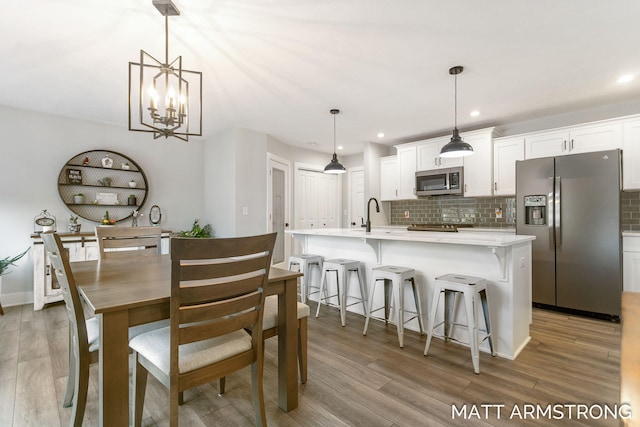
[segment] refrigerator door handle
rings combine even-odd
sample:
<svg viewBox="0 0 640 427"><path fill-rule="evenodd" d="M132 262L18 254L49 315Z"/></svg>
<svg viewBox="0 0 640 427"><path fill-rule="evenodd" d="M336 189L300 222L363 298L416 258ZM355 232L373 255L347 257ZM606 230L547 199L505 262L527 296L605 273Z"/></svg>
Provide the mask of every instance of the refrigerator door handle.
<svg viewBox="0 0 640 427"><path fill-rule="evenodd" d="M554 224L555 228L556 242L556 250L560 250L562 246L562 238L561 215L561 177L557 176L555 180L555 185L554 208L555 212L554 214L555 218Z"/></svg>
<svg viewBox="0 0 640 427"><path fill-rule="evenodd" d="M551 183L550 186L551 190L548 194L547 221L549 236L548 240L549 244L549 248L551 251L555 251L554 214L555 205L554 188L554 177L548 177Z"/></svg>

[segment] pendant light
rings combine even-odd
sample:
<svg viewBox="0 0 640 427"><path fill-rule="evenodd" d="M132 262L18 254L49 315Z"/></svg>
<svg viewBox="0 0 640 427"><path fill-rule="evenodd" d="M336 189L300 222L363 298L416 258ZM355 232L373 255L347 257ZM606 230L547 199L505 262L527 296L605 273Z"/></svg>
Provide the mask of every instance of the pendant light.
<svg viewBox="0 0 640 427"><path fill-rule="evenodd" d="M463 66L456 66L449 69L449 74L454 76L454 85L455 89L454 96L454 128L452 138L447 144L443 146L440 153L440 157L450 158L467 156L473 154L473 150L472 146L461 139L457 127L457 75L463 72Z"/></svg>
<svg viewBox="0 0 640 427"><path fill-rule="evenodd" d="M334 125L334 129L333 133L334 137L334 150L332 158L330 162L324 169L324 173L335 174L341 174L346 172L345 168L338 160L336 152L336 115L340 113L340 110L336 109L333 109L329 111L333 116Z"/></svg>

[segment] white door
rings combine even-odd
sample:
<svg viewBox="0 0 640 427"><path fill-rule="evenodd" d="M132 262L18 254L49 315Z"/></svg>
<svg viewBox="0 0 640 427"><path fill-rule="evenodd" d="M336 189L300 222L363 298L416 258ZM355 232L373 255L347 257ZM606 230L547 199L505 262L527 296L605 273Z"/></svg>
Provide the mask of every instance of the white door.
<svg viewBox="0 0 640 427"><path fill-rule="evenodd" d="M350 228L360 228L364 221L364 208L365 204L364 195L364 168L350 168L348 171L349 200L348 215Z"/></svg>
<svg viewBox="0 0 640 427"><path fill-rule="evenodd" d="M268 207L268 222L267 226L268 232L276 232L277 236L272 259L272 264L278 264L285 261L290 254L290 239L285 236L284 231L289 226L290 206L290 165L288 161L269 154L268 157L268 195L267 199Z"/></svg>

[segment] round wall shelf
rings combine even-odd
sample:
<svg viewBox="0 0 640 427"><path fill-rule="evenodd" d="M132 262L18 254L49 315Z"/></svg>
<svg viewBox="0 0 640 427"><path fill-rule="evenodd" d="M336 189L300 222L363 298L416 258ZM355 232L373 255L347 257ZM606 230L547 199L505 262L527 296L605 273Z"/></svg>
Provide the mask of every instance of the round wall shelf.
<svg viewBox="0 0 640 427"><path fill-rule="evenodd" d="M93 150L77 154L64 164L58 178L58 188L60 196L67 207L75 214L89 221L101 222L108 210L110 220L121 221L131 217L135 210L140 210L146 199L149 187L145 174L136 162L122 154L107 150Z"/></svg>

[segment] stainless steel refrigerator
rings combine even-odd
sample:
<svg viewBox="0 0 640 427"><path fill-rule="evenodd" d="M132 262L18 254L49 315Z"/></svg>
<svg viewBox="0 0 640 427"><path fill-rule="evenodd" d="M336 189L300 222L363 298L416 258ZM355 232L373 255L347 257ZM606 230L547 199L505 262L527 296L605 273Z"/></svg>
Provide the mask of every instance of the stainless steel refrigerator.
<svg viewBox="0 0 640 427"><path fill-rule="evenodd" d="M532 298L535 303L620 317L622 292L621 265L620 200L621 182L621 169L620 150L607 151L527 160L516 162L516 234L537 236L532 245Z"/></svg>

